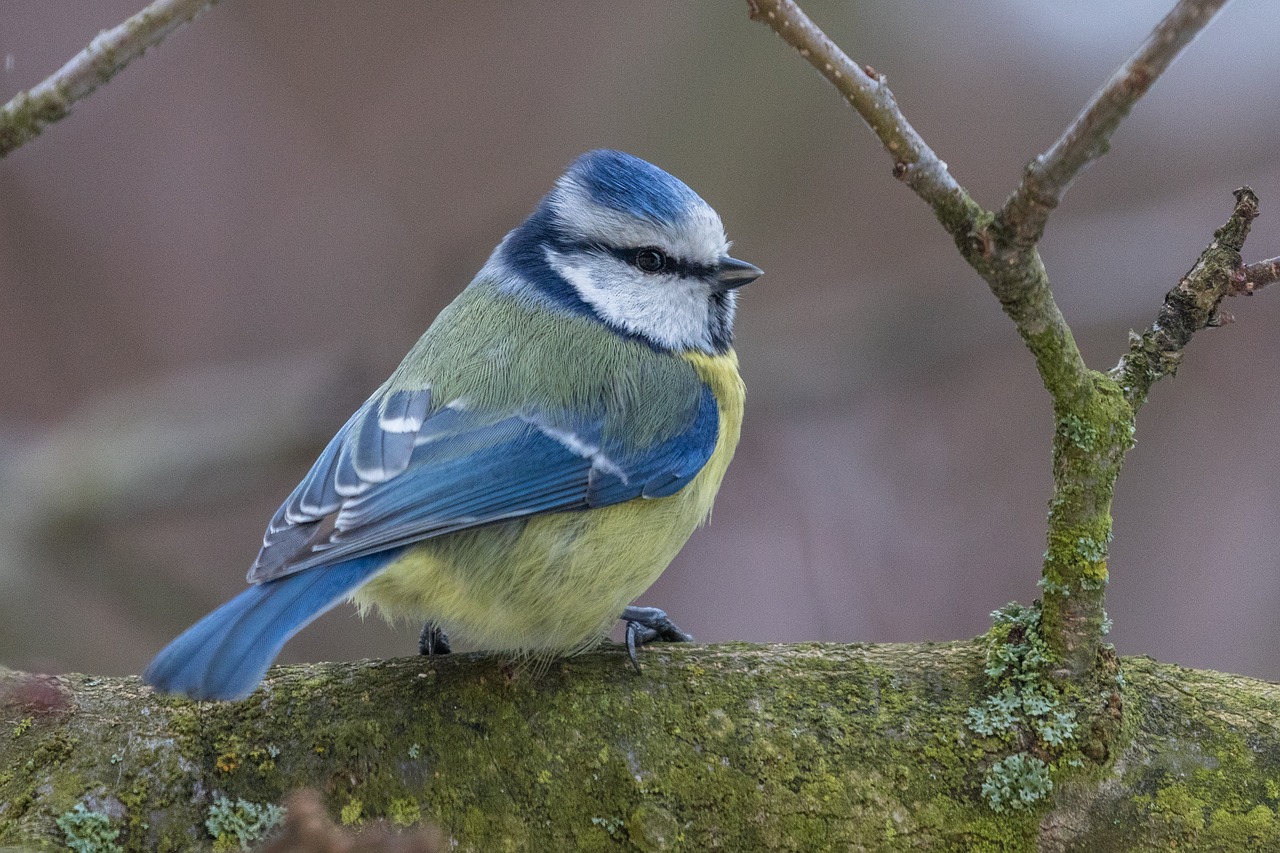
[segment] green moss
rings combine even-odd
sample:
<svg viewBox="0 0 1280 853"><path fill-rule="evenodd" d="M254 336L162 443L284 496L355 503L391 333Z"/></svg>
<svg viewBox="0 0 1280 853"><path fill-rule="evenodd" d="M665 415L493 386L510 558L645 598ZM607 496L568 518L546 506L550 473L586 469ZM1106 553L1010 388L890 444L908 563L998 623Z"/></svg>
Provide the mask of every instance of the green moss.
<svg viewBox="0 0 1280 853"><path fill-rule="evenodd" d="M84 803L77 803L75 807L56 818L56 826L62 831L66 845L75 853L120 853L124 850L117 842L121 830L114 825L109 815L88 809Z"/></svg>
<svg viewBox="0 0 1280 853"><path fill-rule="evenodd" d="M1108 576L1107 564L1108 546L1112 536L1110 516L1095 517L1090 523L1073 526L1062 526L1050 530L1047 549L1045 553L1044 575L1042 587L1046 592L1064 590L1069 594L1071 590L1096 590L1106 583Z"/></svg>
<svg viewBox="0 0 1280 853"><path fill-rule="evenodd" d="M208 810L205 827L214 841L214 851L247 850L284 820L285 810L280 806L270 803L259 804L240 799L233 801L224 796L219 796Z"/></svg>
<svg viewBox="0 0 1280 853"><path fill-rule="evenodd" d="M1159 823L1169 828L1172 834L1190 836L1204 829L1205 820L1200 800L1191 794L1185 785L1176 784L1160 790L1151 799L1151 814L1154 823Z"/></svg>
<svg viewBox="0 0 1280 853"><path fill-rule="evenodd" d="M22 719L12 730L12 737L15 739L19 738L29 730L33 724L33 718L29 716Z"/></svg>
<svg viewBox="0 0 1280 853"><path fill-rule="evenodd" d="M1159 665L1144 659L1125 659L1114 681L1122 685L1125 714L1124 734L1112 744L1125 744L1117 762L1105 776L1086 776L1090 783L1077 789L1088 801L1089 820L1080 822L1080 813L1068 806L1066 820L1075 820L1082 830L1068 849L1146 851L1177 849L1182 853L1280 849L1275 811L1280 790L1280 718L1271 684L1259 692L1247 686L1247 679Z"/></svg>
<svg viewBox="0 0 1280 853"><path fill-rule="evenodd" d="M63 100L55 96L40 98L32 98L27 93L23 93L14 99L14 108L0 112L0 158L39 134L45 126L66 116L70 106Z"/></svg>
<svg viewBox="0 0 1280 853"><path fill-rule="evenodd" d="M1112 527L1110 512L1115 483L1126 453L1134 444L1134 412L1119 384L1106 375L1091 370L1088 385L1069 395L1055 394L1056 426L1053 447L1054 494L1050 503L1047 540L1041 584L1044 591L1043 632L1068 678L1086 679L1101 642L1103 591L1108 580L1107 559Z"/></svg>
<svg viewBox="0 0 1280 853"><path fill-rule="evenodd" d="M1150 759L1158 786L1153 793L1138 793L1132 800L1149 835L1191 850L1251 850L1274 849L1280 844L1280 824L1276 819L1276 798L1271 794L1278 789L1273 775L1279 768L1259 763L1244 721L1229 715L1220 727L1190 748L1175 739L1168 740L1163 751ZM1269 727L1277 723L1274 708L1256 722ZM1196 686L1192 683L1180 687L1195 701Z"/></svg>
<svg viewBox="0 0 1280 853"><path fill-rule="evenodd" d="M343 825L354 826L363 823L364 817L364 805L361 799L357 798L352 798L344 805L340 811L340 820Z"/></svg>
<svg viewBox="0 0 1280 853"><path fill-rule="evenodd" d="M387 817L393 824L403 827L413 826L422 820L421 808L415 800L408 798L400 798L390 801L387 811Z"/></svg>
<svg viewBox="0 0 1280 853"><path fill-rule="evenodd" d="M1266 805L1260 804L1245 813L1235 813L1222 808L1214 810L1203 839L1206 845L1213 845L1224 850L1251 850L1274 849L1280 841L1276 813Z"/></svg>
<svg viewBox="0 0 1280 853"><path fill-rule="evenodd" d="M682 839L679 823L671 813L662 807L645 802L635 809L627 819L626 826L628 836L635 846L646 853L653 853L675 849Z"/></svg>

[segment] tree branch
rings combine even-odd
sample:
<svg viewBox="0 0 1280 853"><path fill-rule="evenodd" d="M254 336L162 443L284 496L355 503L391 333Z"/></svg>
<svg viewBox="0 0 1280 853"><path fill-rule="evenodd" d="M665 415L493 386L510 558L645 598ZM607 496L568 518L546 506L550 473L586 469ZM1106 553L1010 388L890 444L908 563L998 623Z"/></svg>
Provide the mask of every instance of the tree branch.
<svg viewBox="0 0 1280 853"><path fill-rule="evenodd" d="M1142 335L1131 334L1129 351L1109 373L1119 383L1132 407L1136 410L1144 403L1151 386L1164 376L1174 374L1180 362L1183 349L1197 330L1218 324L1218 308L1222 299L1243 285L1252 290L1248 268L1242 268L1241 252L1253 221L1259 214L1259 200L1248 186L1235 191L1236 205L1228 221L1215 232L1213 240L1190 270L1166 296L1154 322ZM1273 261L1254 266L1258 281L1277 273Z"/></svg>
<svg viewBox="0 0 1280 853"><path fill-rule="evenodd" d="M1050 503L1046 549L1040 585L1043 591L1042 631L1062 675L1078 682L1090 672L1101 644L1112 523L1110 511L1114 485L1133 438L1135 413L1151 383L1176 365L1176 353L1185 342L1160 324L1172 322L1168 304L1153 330L1141 338L1117 370L1107 375L1088 370L1053 296L1037 245L1051 212L1078 173L1105 152L1108 139L1139 98L1227 0L1181 0L1142 45L1093 98L1053 147L1029 166L1022 182L996 215L975 203L902 115L882 76L853 62L790 0L748 0L751 17L767 24L841 92L894 157L894 173L930 205L968 263L985 279L1036 360L1037 369L1052 399L1056 425L1053 441L1054 493ZM1238 245L1233 265L1215 266L1204 305L1181 320L1192 329L1214 320L1216 307L1239 264ZM1280 270L1265 267L1255 270L1260 280ZM1236 289L1248 289L1247 277ZM1242 242L1248 224L1237 234Z"/></svg>
<svg viewBox="0 0 1280 853"><path fill-rule="evenodd" d="M0 159L38 135L46 126L65 117L76 102L85 97L177 28L194 18L218 0L156 0L144 9L113 29L101 32L80 52L55 73L28 91L20 93L0 108Z"/></svg>
<svg viewBox="0 0 1280 853"><path fill-rule="evenodd" d="M1280 759L1280 719L1276 685L1236 676L1188 670L1139 658L1110 661L1098 724L1078 727L1078 752L1034 745L1017 766L1001 760L1013 744L1036 741L1022 727L986 736L975 731L974 710L987 708L982 642L946 644L647 647L643 675L633 675L618 647L555 663L544 672L510 668L494 657L473 655L274 668L261 689L243 703L201 703L157 696L133 678L47 677L0 671L0 844L65 845L69 814L115 832L123 850L208 849L237 813L259 817L296 787L320 787L329 811L348 825L384 818L398 824L434 823L462 850L674 849L707 850L1155 850L1255 850L1232 839L1253 838L1265 850L1280 839L1268 790Z"/></svg>
<svg viewBox="0 0 1280 853"><path fill-rule="evenodd" d="M1111 136L1136 103L1182 51L1203 29L1228 0L1180 0L1173 10L1159 23L1141 46L1108 80L1050 149L1028 165L1021 183L1008 199L998 215L1017 245L1032 246L1039 241L1049 216L1076 177L1091 163L1106 153Z"/></svg>

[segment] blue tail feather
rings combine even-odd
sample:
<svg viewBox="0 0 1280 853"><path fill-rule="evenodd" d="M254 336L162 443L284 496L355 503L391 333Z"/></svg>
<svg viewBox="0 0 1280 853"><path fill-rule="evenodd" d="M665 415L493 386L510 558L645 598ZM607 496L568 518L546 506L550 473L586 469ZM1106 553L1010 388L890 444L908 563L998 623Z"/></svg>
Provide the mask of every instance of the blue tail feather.
<svg viewBox="0 0 1280 853"><path fill-rule="evenodd" d="M394 561L403 549L396 549L292 574L253 586L201 619L161 651L143 673L143 680L158 690L184 694L199 699L238 699L250 695L289 638L322 614L333 608L363 583Z"/></svg>

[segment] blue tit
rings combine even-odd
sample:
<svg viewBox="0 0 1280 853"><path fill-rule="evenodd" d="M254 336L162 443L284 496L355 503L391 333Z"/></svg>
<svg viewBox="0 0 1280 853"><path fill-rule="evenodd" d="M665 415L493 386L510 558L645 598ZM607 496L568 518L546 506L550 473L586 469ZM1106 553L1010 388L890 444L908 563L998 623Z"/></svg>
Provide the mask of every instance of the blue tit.
<svg viewBox="0 0 1280 853"><path fill-rule="evenodd" d="M255 688L289 637L347 598L390 619L426 620L421 650L445 652L450 634L480 648L543 659L583 651L598 643L621 617L633 659L635 642L690 639L657 609L629 605L653 583L708 514L739 439L745 392L731 340L737 289L763 274L758 267L731 257L719 215L685 184L655 166L625 153L600 149L577 159L522 224L503 239L470 285L443 310L387 381L348 419L271 520L244 592L200 620L158 654L142 677L156 689L203 699L241 699Z"/></svg>

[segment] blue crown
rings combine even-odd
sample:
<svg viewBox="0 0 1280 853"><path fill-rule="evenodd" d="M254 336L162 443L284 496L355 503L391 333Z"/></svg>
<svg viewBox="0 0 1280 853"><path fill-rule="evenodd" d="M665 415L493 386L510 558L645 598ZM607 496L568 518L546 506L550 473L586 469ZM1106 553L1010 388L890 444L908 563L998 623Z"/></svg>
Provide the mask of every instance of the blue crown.
<svg viewBox="0 0 1280 853"><path fill-rule="evenodd" d="M594 202L602 206L661 224L675 222L692 206L705 206L705 202L683 182L644 160L623 152L605 149L592 151L582 155L567 170L565 177L583 187Z"/></svg>

